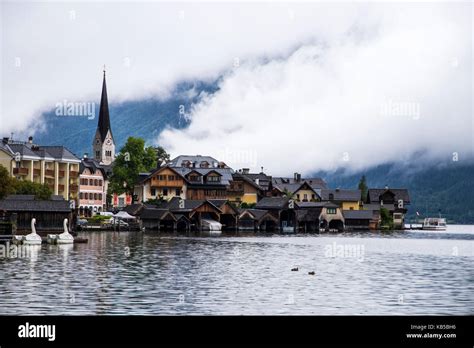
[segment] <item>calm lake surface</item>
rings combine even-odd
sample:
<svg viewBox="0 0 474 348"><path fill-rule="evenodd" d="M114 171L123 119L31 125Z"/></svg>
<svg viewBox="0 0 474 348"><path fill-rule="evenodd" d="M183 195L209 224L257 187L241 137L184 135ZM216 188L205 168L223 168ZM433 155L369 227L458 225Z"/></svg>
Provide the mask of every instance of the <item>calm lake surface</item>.
<svg viewBox="0 0 474 348"><path fill-rule="evenodd" d="M265 236L245 233L204 236L162 235L137 232L84 232L79 236L89 238L89 243L66 246L41 245L27 257L0 257L0 314L27 315L90 315L94 314L171 315L179 314L250 315L262 314L277 315L381 315L385 314L474 315L474 226L449 226L446 232L411 231L387 233L356 233L285 236L281 235Z"/></svg>

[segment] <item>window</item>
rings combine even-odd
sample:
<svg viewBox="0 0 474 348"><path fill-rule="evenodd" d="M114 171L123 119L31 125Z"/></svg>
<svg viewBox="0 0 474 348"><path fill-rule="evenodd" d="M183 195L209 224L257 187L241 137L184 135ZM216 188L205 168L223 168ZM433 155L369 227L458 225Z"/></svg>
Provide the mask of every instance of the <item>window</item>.
<svg viewBox="0 0 474 348"><path fill-rule="evenodd" d="M168 179L169 181L173 181L176 180L174 175L168 175Z"/></svg>
<svg viewBox="0 0 474 348"><path fill-rule="evenodd" d="M308 199L308 195L306 194L304 194L304 198L303 198L306 202Z"/></svg>
<svg viewBox="0 0 474 348"><path fill-rule="evenodd" d="M336 208L327 208L327 214L336 214Z"/></svg>
<svg viewBox="0 0 474 348"><path fill-rule="evenodd" d="M79 196L80 196L80 199L83 199L83 193L81 192Z"/></svg>
<svg viewBox="0 0 474 348"><path fill-rule="evenodd" d="M102 194L98 194L99 198L99 200L102 200Z"/></svg>
<svg viewBox="0 0 474 348"><path fill-rule="evenodd" d="M88 193L86 193L88 192L84 193L84 197L87 201L88 197Z"/></svg>
<svg viewBox="0 0 474 348"><path fill-rule="evenodd" d="M100 158L100 151L96 151L96 158Z"/></svg>
<svg viewBox="0 0 474 348"><path fill-rule="evenodd" d="M156 196L156 189L151 188L153 189L151 189L151 194L152 196Z"/></svg>
<svg viewBox="0 0 474 348"><path fill-rule="evenodd" d="M218 176L208 176L207 179L208 182L220 182L220 177Z"/></svg>
<svg viewBox="0 0 474 348"><path fill-rule="evenodd" d="M120 207L122 207L126 204L124 204L125 202L123 197L119 197L118 202L118 206Z"/></svg>
<svg viewBox="0 0 474 348"><path fill-rule="evenodd" d="M165 179L166 181L166 175L158 175L158 180L164 181Z"/></svg>
<svg viewBox="0 0 474 348"><path fill-rule="evenodd" d="M200 167L203 168L207 168L209 167L209 163L206 161L204 161L200 163Z"/></svg>
<svg viewBox="0 0 474 348"><path fill-rule="evenodd" d="M99 180L99 186L102 186L103 185L103 181L101 180Z"/></svg>
<svg viewBox="0 0 474 348"><path fill-rule="evenodd" d="M98 183L98 181L96 178L94 181L94 185L96 186L100 185Z"/></svg>
<svg viewBox="0 0 474 348"><path fill-rule="evenodd" d="M175 189L175 194L176 196L180 196L181 192L181 189L177 188L179 189Z"/></svg>
<svg viewBox="0 0 474 348"><path fill-rule="evenodd" d="M354 210L354 208L352 207L350 207L350 210Z"/></svg>
<svg viewBox="0 0 474 348"><path fill-rule="evenodd" d="M312 194L312 200L315 200L316 199L315 194Z"/></svg>
<svg viewBox="0 0 474 348"><path fill-rule="evenodd" d="M168 188L163 188L163 196L167 196L168 194Z"/></svg>
<svg viewBox="0 0 474 348"><path fill-rule="evenodd" d="M297 201L298 200L300 200L300 194L296 194Z"/></svg>
<svg viewBox="0 0 474 348"><path fill-rule="evenodd" d="M89 179L89 185L92 186L93 186L93 179Z"/></svg>
<svg viewBox="0 0 474 348"><path fill-rule="evenodd" d="M334 194L330 193L329 196L329 200L334 200Z"/></svg>
<svg viewBox="0 0 474 348"><path fill-rule="evenodd" d="M94 200L97 200L98 199L97 194L98 193L94 193L93 198L94 196Z"/></svg>
<svg viewBox="0 0 474 348"><path fill-rule="evenodd" d="M190 177L189 175L189 180L192 182L200 182L200 176L196 175L191 175Z"/></svg>

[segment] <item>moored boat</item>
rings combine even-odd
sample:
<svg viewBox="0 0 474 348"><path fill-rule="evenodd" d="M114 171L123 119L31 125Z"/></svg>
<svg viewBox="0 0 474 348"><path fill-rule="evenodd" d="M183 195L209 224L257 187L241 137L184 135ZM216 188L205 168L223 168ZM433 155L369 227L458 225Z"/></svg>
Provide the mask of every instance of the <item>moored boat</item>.
<svg viewBox="0 0 474 348"><path fill-rule="evenodd" d="M424 220L422 229L425 230L429 230L444 231L447 229L446 220L445 218L425 218Z"/></svg>

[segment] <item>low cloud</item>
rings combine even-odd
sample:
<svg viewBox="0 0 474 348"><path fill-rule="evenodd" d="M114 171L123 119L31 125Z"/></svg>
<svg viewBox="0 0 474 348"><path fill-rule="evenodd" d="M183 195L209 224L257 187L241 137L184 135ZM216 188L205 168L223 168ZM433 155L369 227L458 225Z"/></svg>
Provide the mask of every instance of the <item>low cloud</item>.
<svg viewBox="0 0 474 348"><path fill-rule="evenodd" d="M448 159L457 152L460 161L473 154L472 91L472 61L471 6L466 4L406 4L396 7L384 4L368 9L363 15L363 20L355 21L348 30L340 35L318 40L318 33L314 33L314 40L297 48L285 56L266 60L250 59L243 61L222 77L219 91L205 98L192 109L190 126L185 130L166 129L156 141L174 154L185 153L211 154L225 161L234 168L249 167L257 171L262 166L274 175L286 175L295 170L306 173L343 167L356 170L387 162L404 162L422 153L423 157L415 160L429 160Z"/></svg>

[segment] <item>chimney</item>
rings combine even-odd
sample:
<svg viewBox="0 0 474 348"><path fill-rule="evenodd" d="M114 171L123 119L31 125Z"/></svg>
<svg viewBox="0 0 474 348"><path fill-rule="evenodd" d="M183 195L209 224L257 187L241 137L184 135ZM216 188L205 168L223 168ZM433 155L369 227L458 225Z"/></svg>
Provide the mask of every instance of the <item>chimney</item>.
<svg viewBox="0 0 474 348"><path fill-rule="evenodd" d="M31 144L33 143L33 138L34 137L30 136L28 138L28 143Z"/></svg>
<svg viewBox="0 0 474 348"><path fill-rule="evenodd" d="M262 175L264 172L264 168L265 167L261 166L261 171Z"/></svg>
<svg viewBox="0 0 474 348"><path fill-rule="evenodd" d="M296 172L294 174L294 181L296 182L300 182L301 180L301 174L300 174Z"/></svg>
<svg viewBox="0 0 474 348"><path fill-rule="evenodd" d="M242 168L242 173L245 174L249 174L249 168Z"/></svg>
<svg viewBox="0 0 474 348"><path fill-rule="evenodd" d="M84 153L83 155L83 159L87 159L88 157L88 153Z"/></svg>
<svg viewBox="0 0 474 348"><path fill-rule="evenodd" d="M385 186L385 190L388 190L389 188L387 184Z"/></svg>

